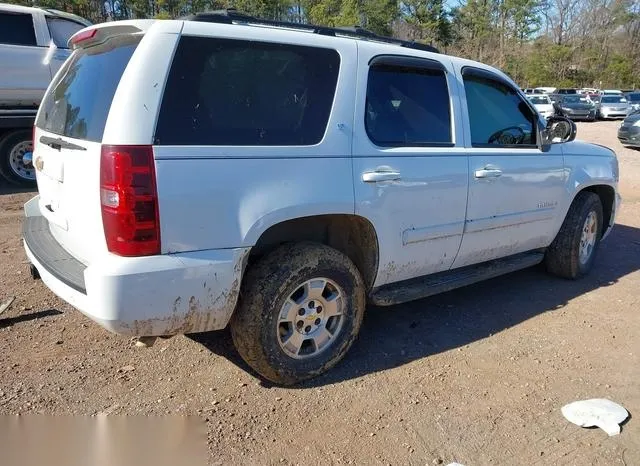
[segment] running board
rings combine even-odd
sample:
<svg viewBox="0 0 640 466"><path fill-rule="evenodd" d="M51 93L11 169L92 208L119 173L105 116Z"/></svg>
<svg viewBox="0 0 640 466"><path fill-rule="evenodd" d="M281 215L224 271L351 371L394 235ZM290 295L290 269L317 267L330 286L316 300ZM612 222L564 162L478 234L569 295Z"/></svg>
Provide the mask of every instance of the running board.
<svg viewBox="0 0 640 466"><path fill-rule="evenodd" d="M388 306L423 298L455 289L539 264L544 258L544 252L535 251L515 255L479 264L411 279L382 286L374 289L369 296L369 303L379 306Z"/></svg>

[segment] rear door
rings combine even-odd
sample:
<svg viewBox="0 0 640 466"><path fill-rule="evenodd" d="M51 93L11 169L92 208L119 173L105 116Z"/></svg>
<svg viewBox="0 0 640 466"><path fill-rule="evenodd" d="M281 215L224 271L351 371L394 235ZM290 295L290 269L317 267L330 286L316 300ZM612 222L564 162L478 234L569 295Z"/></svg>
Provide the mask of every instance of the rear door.
<svg viewBox="0 0 640 466"><path fill-rule="evenodd" d="M356 213L370 220L377 231L379 247L379 270L375 287L449 269L455 259L463 233L468 182L468 164L463 142L454 72L449 59L434 55L423 58L399 56L396 48L386 56L378 47L359 42L358 90L353 149L353 167Z"/></svg>
<svg viewBox="0 0 640 466"><path fill-rule="evenodd" d="M107 118L115 92L122 75L140 40L140 36L127 34L109 38L101 44L76 50L57 75L42 103L37 117L34 147L34 164L36 168L41 212L49 221L51 232L58 242L73 255L86 264L90 263L92 258L106 250L100 207L99 178L101 144Z"/></svg>

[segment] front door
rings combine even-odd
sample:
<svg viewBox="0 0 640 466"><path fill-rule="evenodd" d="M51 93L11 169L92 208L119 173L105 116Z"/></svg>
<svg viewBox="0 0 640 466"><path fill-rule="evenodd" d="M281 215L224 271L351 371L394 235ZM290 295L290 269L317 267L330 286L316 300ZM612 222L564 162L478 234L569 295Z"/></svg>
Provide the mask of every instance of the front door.
<svg viewBox="0 0 640 466"><path fill-rule="evenodd" d="M359 45L358 83L365 83L358 91L353 148L353 171L355 191L355 212L372 222L378 235L379 265L376 286L450 269L460 245L464 225L468 179L468 166L463 141L455 75L450 61L442 58L424 59L394 55L376 55L376 49L363 41Z"/></svg>
<svg viewBox="0 0 640 466"><path fill-rule="evenodd" d="M548 246L553 239L560 201L566 196L564 189L564 167L561 144L552 145L543 151L538 146L538 127L541 123L534 109L507 80L491 72L475 68L465 67L457 70L462 84L463 113L468 122L469 134L466 139L469 157L469 196L463 242L453 267L461 267Z"/></svg>

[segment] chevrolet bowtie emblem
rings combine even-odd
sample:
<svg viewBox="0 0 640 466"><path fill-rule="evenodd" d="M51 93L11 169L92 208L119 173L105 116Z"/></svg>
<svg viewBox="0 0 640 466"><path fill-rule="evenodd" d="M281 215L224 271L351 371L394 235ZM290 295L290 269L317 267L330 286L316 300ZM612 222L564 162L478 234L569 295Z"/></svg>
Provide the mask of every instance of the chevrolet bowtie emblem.
<svg viewBox="0 0 640 466"><path fill-rule="evenodd" d="M42 171L44 166L44 161L42 157L38 156L35 159L34 164L35 168L39 171Z"/></svg>

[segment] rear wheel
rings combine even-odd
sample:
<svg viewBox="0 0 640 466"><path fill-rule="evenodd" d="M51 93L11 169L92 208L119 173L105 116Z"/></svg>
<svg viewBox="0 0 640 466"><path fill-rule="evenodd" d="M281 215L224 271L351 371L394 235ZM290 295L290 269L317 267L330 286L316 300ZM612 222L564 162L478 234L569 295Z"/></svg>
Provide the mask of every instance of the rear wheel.
<svg viewBox="0 0 640 466"><path fill-rule="evenodd" d="M31 187L36 186L36 179L35 168L32 163L31 158L33 150L32 132L27 130L22 130L8 133L0 142L0 174L9 182L16 185Z"/></svg>
<svg viewBox="0 0 640 466"><path fill-rule="evenodd" d="M294 384L324 373L342 359L354 341L360 329L365 307L365 287L359 271L348 257L333 248L316 243L297 243L283 246L263 258L248 271L243 284L240 301L230 325L232 337L237 350L246 362L263 377L273 382L285 385Z"/></svg>
<svg viewBox="0 0 640 466"><path fill-rule="evenodd" d="M578 194L573 202L558 234L547 251L545 257L545 263L548 271L563 278L575 279L587 274L592 267L602 234L603 222L603 211L600 199L596 194L583 191Z"/></svg>

